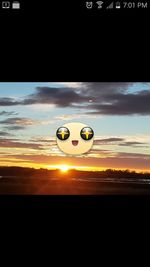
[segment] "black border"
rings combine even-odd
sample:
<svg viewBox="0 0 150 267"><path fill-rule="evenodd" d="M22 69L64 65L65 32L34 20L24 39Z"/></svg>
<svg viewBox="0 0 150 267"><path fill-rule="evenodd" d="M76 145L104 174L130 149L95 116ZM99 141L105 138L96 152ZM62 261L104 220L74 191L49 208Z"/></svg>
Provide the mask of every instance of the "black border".
<svg viewBox="0 0 150 267"><path fill-rule="evenodd" d="M10 15L0 16L1 30L1 60L0 81L20 82L28 81L32 82L57 81L114 81L149 81L149 73L148 62L149 55L148 53L150 44L148 35L149 29L149 9L137 12L129 10L109 12L98 13L97 10L92 13L86 11L83 5L84 1L76 4L73 2L60 1L60 8L58 1L49 1L45 1L49 6L54 5L57 13L49 12L50 8L42 10L41 3L45 7L43 2L24 2L31 7L29 14L23 13ZM39 5L40 12L34 10L36 5ZM70 8L68 12L67 5Z"/></svg>
<svg viewBox="0 0 150 267"><path fill-rule="evenodd" d="M17 220L18 218L28 220L29 217L32 223L32 219L38 219L37 224L46 220L57 225L62 229L63 225L66 224L66 227L73 227L75 226L84 229L83 221L85 223L85 227L90 225L92 226L99 227L100 222L104 224L104 227L108 227L108 231L112 226L112 222L117 227L123 229L124 225L127 223L126 227L130 226L134 228L139 224L141 228L143 224L150 222L149 217L150 196L114 196L108 195L110 196L0 196L0 207L2 222L7 221L8 217L13 220ZM133 225L133 221L135 221L135 225Z"/></svg>

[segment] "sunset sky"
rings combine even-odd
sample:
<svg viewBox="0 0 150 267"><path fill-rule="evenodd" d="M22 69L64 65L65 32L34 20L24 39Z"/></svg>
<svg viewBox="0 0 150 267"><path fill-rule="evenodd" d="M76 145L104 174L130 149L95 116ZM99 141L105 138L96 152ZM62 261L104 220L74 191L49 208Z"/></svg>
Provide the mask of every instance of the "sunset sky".
<svg viewBox="0 0 150 267"><path fill-rule="evenodd" d="M150 171L150 83L129 83L125 82L107 83L88 82L56 83L0 83L0 166L23 166L39 168L54 168L60 165L68 165L71 167L94 170L107 168L128 169L139 171ZM79 156L68 156L62 153L57 147L55 134L57 129L64 124L69 122L80 122L88 125L95 131L94 145L92 149L89 153Z"/></svg>

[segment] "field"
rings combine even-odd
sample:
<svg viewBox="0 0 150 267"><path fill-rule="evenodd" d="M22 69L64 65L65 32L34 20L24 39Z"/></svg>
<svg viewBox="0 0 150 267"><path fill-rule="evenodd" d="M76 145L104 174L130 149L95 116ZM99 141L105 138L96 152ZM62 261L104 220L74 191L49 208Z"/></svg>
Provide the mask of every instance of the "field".
<svg viewBox="0 0 150 267"><path fill-rule="evenodd" d="M17 194L22 195L106 195L139 194L150 194L150 174L140 174L132 173L128 171L122 172L114 171L110 170L102 172L90 172L70 170L68 173L62 173L58 170L54 171L44 170L45 169L39 170L24 168L18 168L16 171L16 167L4 168L0 167L0 194L7 195ZM13 175L8 175L9 172Z"/></svg>

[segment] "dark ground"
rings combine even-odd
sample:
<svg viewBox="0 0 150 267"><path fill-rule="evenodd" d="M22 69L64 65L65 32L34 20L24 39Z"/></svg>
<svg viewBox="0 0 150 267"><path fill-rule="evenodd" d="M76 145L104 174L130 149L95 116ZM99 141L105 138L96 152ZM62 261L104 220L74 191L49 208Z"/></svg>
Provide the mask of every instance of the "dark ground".
<svg viewBox="0 0 150 267"><path fill-rule="evenodd" d="M137 183L127 182L119 182L100 180L102 181L92 181L72 180L65 178L55 180L55 179L34 178L31 177L27 178L10 177L0 178L0 194L35 194L40 195L38 194L47 195L77 195L91 195L120 194L150 194L150 184Z"/></svg>
<svg viewBox="0 0 150 267"><path fill-rule="evenodd" d="M96 172L86 171L69 170L67 173L63 173L59 170L36 169L32 168L12 167L0 167L0 194L6 195L11 194L16 194L23 195L21 194L40 195L106 195L139 194L150 194L150 173L140 173L132 172L128 170L113 170L109 169L105 171Z"/></svg>

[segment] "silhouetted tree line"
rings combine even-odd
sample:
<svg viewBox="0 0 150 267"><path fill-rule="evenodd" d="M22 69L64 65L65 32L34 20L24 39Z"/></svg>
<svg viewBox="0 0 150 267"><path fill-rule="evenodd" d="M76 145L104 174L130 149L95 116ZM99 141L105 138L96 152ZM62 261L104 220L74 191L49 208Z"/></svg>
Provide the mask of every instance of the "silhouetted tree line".
<svg viewBox="0 0 150 267"><path fill-rule="evenodd" d="M11 166L13 167L0 167L0 175L3 176L14 176L16 177L21 176L26 177L31 176L35 176L39 175L41 176L45 176L49 174L49 170L41 168L42 169L37 169L25 167L17 167Z"/></svg>
<svg viewBox="0 0 150 267"><path fill-rule="evenodd" d="M131 179L129 178L136 179L142 179L140 178L146 179L150 179L150 173L138 173L134 171L126 170L122 170L108 169L104 171L81 171L71 169L68 173L64 174L72 178L98 178L126 178ZM62 176L62 173L58 170L49 170L41 168L41 169L28 168L24 167L0 167L0 176L5 176L24 177L35 177L52 178L60 176Z"/></svg>
<svg viewBox="0 0 150 267"><path fill-rule="evenodd" d="M72 171L72 175L73 177L75 172L79 177L79 179L81 174L82 176L82 178L114 178L126 178L139 179L141 178L146 179L150 179L150 173L138 173L134 171L127 170L123 170L107 169L108 170L100 171L92 171L94 172L89 171Z"/></svg>

